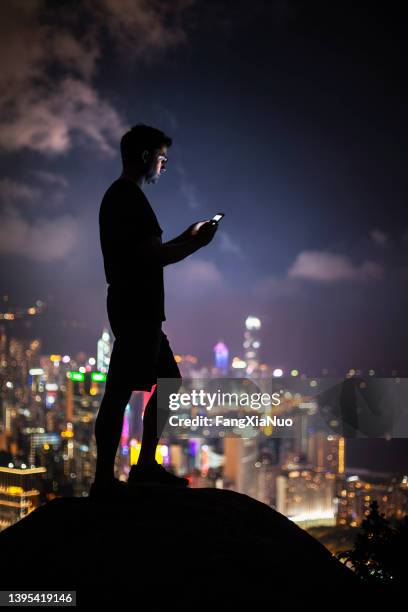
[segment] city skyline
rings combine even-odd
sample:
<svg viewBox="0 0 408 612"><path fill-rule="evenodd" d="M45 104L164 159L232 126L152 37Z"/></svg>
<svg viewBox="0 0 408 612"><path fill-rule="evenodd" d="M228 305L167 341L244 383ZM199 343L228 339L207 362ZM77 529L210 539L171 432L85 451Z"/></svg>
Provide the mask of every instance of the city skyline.
<svg viewBox="0 0 408 612"><path fill-rule="evenodd" d="M44 302L37 301L36 305L26 309L21 308L15 309L15 315L8 313L7 320L2 312L3 319L0 323L0 331L4 331L7 326L20 323L27 319L34 326L25 330L25 340L21 341L15 338L11 326L2 337L17 347L27 345L37 356L38 362L34 368L23 368L15 383L9 382L8 368L3 369L2 378L5 390L22 387L17 396L27 398L29 380L41 374L46 376L47 369L38 368L39 362L55 366L62 365L65 371L75 369L73 380L83 381L92 375L92 379L102 384L106 378L113 337L106 328L101 330L100 337L95 343L94 350L89 353L82 351L70 356L60 351L50 355L43 352L41 340L36 332L36 322L46 307ZM304 377L309 378L306 373L295 369L285 371L273 364L264 363L259 357L263 341L262 322L254 316L247 316L241 331L241 349L237 356L229 352L227 346L222 342L213 343L213 353L211 362L200 362L197 357L191 354L184 355L176 354L176 359L184 378L192 378L228 376L255 378L259 376L265 379L273 377ZM406 439L402 437L388 439L383 437L377 438L364 436L357 439L350 438L347 442L347 464L349 469L366 469L377 472L405 474L408 448ZM53 379L45 400L45 412L51 408L57 397L59 386ZM352 376L359 373L350 368L347 372L337 373L336 377ZM361 373L366 378L379 376L374 370ZM70 416L66 421L71 422L74 409L71 399L68 405ZM333 373L326 370L320 373L321 378L333 378ZM2 427L7 419L3 406ZM106 372L103 376L96 377L96 372ZM92 441L93 433L89 430L88 436ZM251 346L255 346L255 352L250 352ZM93 405L97 408L99 404L95 400ZM12 316L16 316L14 321L8 320Z"/></svg>

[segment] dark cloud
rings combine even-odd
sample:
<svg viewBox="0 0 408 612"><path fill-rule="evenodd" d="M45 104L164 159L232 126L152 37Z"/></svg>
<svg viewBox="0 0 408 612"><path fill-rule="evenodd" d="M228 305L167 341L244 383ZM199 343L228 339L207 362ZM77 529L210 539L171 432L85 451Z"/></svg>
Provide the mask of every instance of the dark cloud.
<svg viewBox="0 0 408 612"><path fill-rule="evenodd" d="M156 51L163 50L186 39L182 23L182 12L192 4L187 0L180 0L167 8L162 3L125 0L87 0L81 4L53 5L42 0L18 0L12 3L1 3L0 50L2 66L0 73L0 147L5 151L16 151L26 148L45 154L61 154L71 149L75 135L79 136L78 141L93 145L104 155L115 155L118 140L125 129L125 120L109 101L99 94L94 83L102 50L102 33L106 32L120 49L130 47L132 62L143 57L151 62ZM88 28L80 30L78 23L87 17Z"/></svg>

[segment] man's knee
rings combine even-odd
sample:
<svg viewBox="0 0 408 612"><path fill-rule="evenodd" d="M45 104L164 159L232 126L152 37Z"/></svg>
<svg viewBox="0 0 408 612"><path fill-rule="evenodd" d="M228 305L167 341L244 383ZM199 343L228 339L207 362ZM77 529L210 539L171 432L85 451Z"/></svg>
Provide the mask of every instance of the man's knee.
<svg viewBox="0 0 408 612"><path fill-rule="evenodd" d="M117 381L110 381L108 377L106 384L104 394L104 398L109 399L111 398L116 401L127 402L130 398L132 394L132 390L130 386L126 384L122 384Z"/></svg>

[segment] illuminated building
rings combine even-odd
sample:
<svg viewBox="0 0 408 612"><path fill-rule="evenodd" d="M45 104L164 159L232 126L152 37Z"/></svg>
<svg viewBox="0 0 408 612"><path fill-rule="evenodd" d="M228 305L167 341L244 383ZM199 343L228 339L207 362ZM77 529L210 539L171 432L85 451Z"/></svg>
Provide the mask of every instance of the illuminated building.
<svg viewBox="0 0 408 612"><path fill-rule="evenodd" d="M314 526L332 526L336 524L336 474L329 472L316 472L312 470L303 470L299 469L288 472L277 477L276 490L276 509L283 514L301 526L306 528Z"/></svg>
<svg viewBox="0 0 408 612"><path fill-rule="evenodd" d="M220 341L214 346L215 367L219 372L223 374L227 374L229 369L229 351L227 347L224 342Z"/></svg>
<svg viewBox="0 0 408 612"><path fill-rule="evenodd" d="M276 492L277 478L280 472L280 467L276 465L272 465L269 461L257 461L255 466L258 470L258 492L257 499L262 502L272 507L276 507Z"/></svg>
<svg viewBox="0 0 408 612"><path fill-rule="evenodd" d="M259 362L259 349L261 345L260 335L261 323L260 319L250 314L245 321L245 327L243 347L244 351L244 359L246 363L246 373L250 375L258 370Z"/></svg>
<svg viewBox="0 0 408 612"><path fill-rule="evenodd" d="M0 315L0 319L8 323L21 319L28 321L34 316L41 314L44 310L46 306L46 303L40 300L37 300L35 306L24 307L18 306L11 306L9 303L9 295L3 295L2 299L3 303L1 307ZM27 327L29 327L31 323L28 323Z"/></svg>
<svg viewBox="0 0 408 612"><path fill-rule="evenodd" d="M105 328L100 339L98 340L97 345L97 369L101 372L107 372L109 367L110 358L111 354L112 346L111 338L108 330Z"/></svg>
<svg viewBox="0 0 408 612"><path fill-rule="evenodd" d="M29 403L30 390L27 384L30 369L36 364L38 351L41 343L37 340L32 341L20 340L13 338L8 338L3 332L1 335L2 354L0 355L1 363L1 371L3 380L5 380L7 393L14 402L20 402Z"/></svg>
<svg viewBox="0 0 408 612"><path fill-rule="evenodd" d="M66 387L65 408L65 419L66 423L73 421L74 407L74 381L71 377L67 377Z"/></svg>
<svg viewBox="0 0 408 612"><path fill-rule="evenodd" d="M247 365L246 361L237 356L236 356L232 358L231 366L234 377L241 378L245 376Z"/></svg>
<svg viewBox="0 0 408 612"><path fill-rule="evenodd" d="M259 377L261 378L265 378L270 379L272 375L272 369L269 365L265 363L261 363L259 366Z"/></svg>
<svg viewBox="0 0 408 612"><path fill-rule="evenodd" d="M12 436L13 431L13 422L16 416L16 408L9 402L5 401L3 404L3 426L6 437Z"/></svg>
<svg viewBox="0 0 408 612"><path fill-rule="evenodd" d="M324 432L317 432L307 436L307 463L314 466L317 471L329 471L340 474L344 473L345 457L345 439L337 435L328 435Z"/></svg>
<svg viewBox="0 0 408 612"><path fill-rule="evenodd" d="M159 464L164 465L169 465L169 447L165 444L158 444L156 448L155 455L155 459ZM138 461L140 453L141 447L141 443L136 439L132 439L129 441L130 457L130 465L136 465Z"/></svg>
<svg viewBox="0 0 408 612"><path fill-rule="evenodd" d="M99 400L103 393L106 379L106 374L102 372L89 371L85 372L77 371L69 371L66 373L65 418L66 423L79 422L89 423L94 417L94 412L92 408L99 408Z"/></svg>
<svg viewBox="0 0 408 612"><path fill-rule="evenodd" d="M183 473L185 472L185 460L182 448L179 444L170 444L170 462L172 467L176 474Z"/></svg>
<svg viewBox="0 0 408 612"><path fill-rule="evenodd" d="M45 372L43 368L30 368L29 373L29 378L28 378L30 390L33 395L41 393L44 389L46 377Z"/></svg>
<svg viewBox="0 0 408 612"><path fill-rule="evenodd" d="M127 404L124 414L122 429L120 442L121 446L128 446L129 436L130 425L130 421L131 405Z"/></svg>
<svg viewBox="0 0 408 612"><path fill-rule="evenodd" d="M3 361L4 361L6 357L7 345L7 337L6 333L5 326L6 325L2 324L0 326L0 352L1 366L4 367Z"/></svg>
<svg viewBox="0 0 408 612"><path fill-rule="evenodd" d="M201 438L189 438L188 442L187 453L187 468L188 472L192 472L195 470L199 470L200 464L200 452Z"/></svg>
<svg viewBox="0 0 408 612"><path fill-rule="evenodd" d="M344 474L345 470L345 438L343 437L339 437L338 442L338 473L340 474Z"/></svg>
<svg viewBox="0 0 408 612"><path fill-rule="evenodd" d="M0 466L0 530L7 528L26 516L39 506L40 486L40 475L46 472L45 468L38 468L26 469Z"/></svg>
<svg viewBox="0 0 408 612"><path fill-rule="evenodd" d="M63 472L66 479L69 479L74 472L75 474L74 451L74 434L73 427L72 423L68 422L65 430L61 431L62 444L63 452Z"/></svg>
<svg viewBox="0 0 408 612"><path fill-rule="evenodd" d="M43 428L23 428L23 433L28 436L29 451L28 456L29 466L40 463L42 454L39 451L45 450L47 452L59 446L61 441L59 434L52 432L45 432Z"/></svg>
<svg viewBox="0 0 408 612"><path fill-rule="evenodd" d="M373 500L377 501L380 513L385 514L386 518L392 517L400 519L408 514L408 490L407 485L408 477L399 478L384 474L371 473L365 470L359 470L359 475L352 474L341 479L338 486L338 507L337 524L358 527L370 510L370 504Z"/></svg>
<svg viewBox="0 0 408 612"><path fill-rule="evenodd" d="M236 437L224 437L224 454L225 458L224 469L224 487L233 489L241 493L257 498L258 496L258 472L256 466L258 450L256 438L242 438L238 436Z"/></svg>

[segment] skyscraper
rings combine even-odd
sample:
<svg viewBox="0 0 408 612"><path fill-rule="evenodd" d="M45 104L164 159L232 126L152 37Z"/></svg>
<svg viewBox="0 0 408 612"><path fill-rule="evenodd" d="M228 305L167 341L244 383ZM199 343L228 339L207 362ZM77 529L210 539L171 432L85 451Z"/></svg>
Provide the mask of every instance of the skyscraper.
<svg viewBox="0 0 408 612"><path fill-rule="evenodd" d="M250 375L256 372L259 366L259 349L261 345L260 335L261 323L260 319L250 314L245 321L245 326L243 347L244 349L244 359L246 363L246 373Z"/></svg>
<svg viewBox="0 0 408 612"><path fill-rule="evenodd" d="M256 464L258 453L257 438L227 437L224 438L224 454L225 458L224 471L224 476L227 488L229 484L235 490L241 493L257 498L258 496L258 471L255 464Z"/></svg>
<svg viewBox="0 0 408 612"><path fill-rule="evenodd" d="M0 466L0 530L7 528L18 521L39 506L40 488L40 477L47 471L43 467L27 469L11 467L6 467Z"/></svg>
<svg viewBox="0 0 408 612"><path fill-rule="evenodd" d="M229 352L228 348L224 342L221 340L214 346L213 351L214 349L215 367L223 374L228 374L229 368Z"/></svg>
<svg viewBox="0 0 408 612"><path fill-rule="evenodd" d="M110 335L108 329L104 328L101 338L97 341L97 370L101 372L107 372L108 370L111 353L112 344Z"/></svg>

